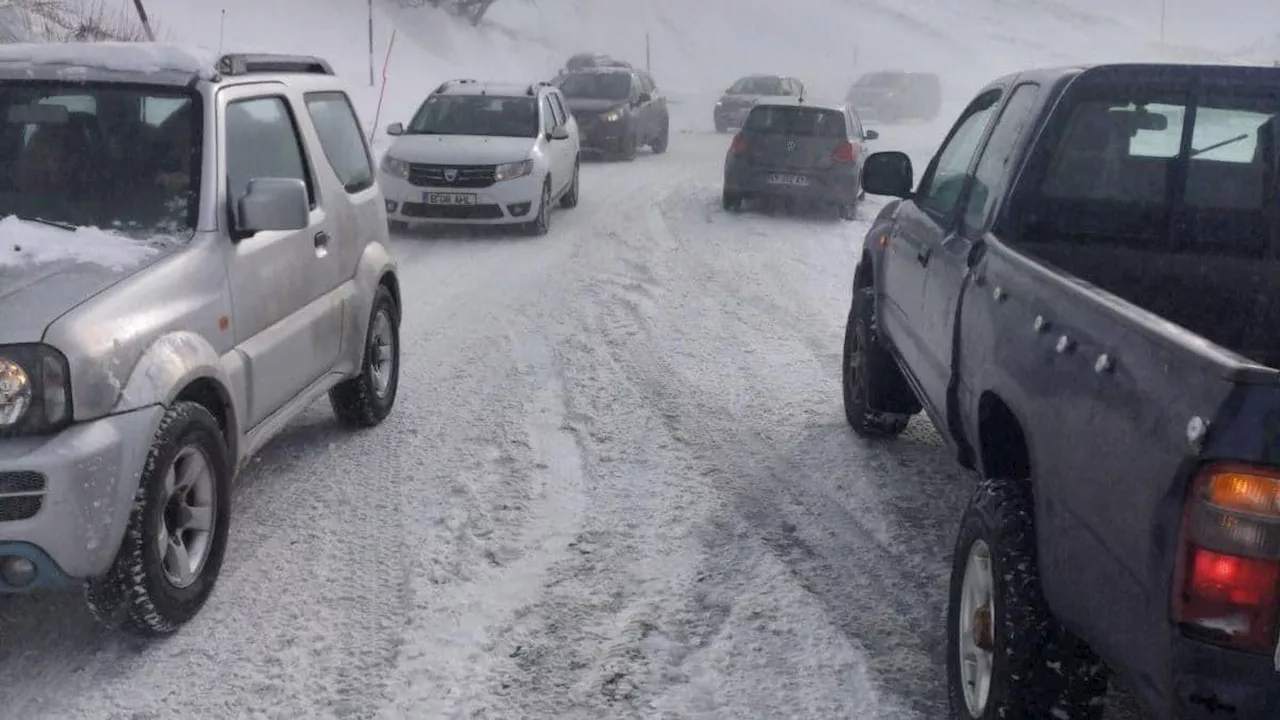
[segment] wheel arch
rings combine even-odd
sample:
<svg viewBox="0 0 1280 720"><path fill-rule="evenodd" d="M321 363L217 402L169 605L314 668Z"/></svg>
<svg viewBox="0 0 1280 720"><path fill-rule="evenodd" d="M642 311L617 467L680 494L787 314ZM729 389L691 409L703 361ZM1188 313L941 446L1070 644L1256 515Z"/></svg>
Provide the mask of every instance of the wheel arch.
<svg viewBox="0 0 1280 720"><path fill-rule="evenodd" d="M980 397L978 403L978 453L979 469L983 477L1023 481L1030 485L1033 477L1030 451L1024 425L1007 402L996 392L987 389Z"/></svg>

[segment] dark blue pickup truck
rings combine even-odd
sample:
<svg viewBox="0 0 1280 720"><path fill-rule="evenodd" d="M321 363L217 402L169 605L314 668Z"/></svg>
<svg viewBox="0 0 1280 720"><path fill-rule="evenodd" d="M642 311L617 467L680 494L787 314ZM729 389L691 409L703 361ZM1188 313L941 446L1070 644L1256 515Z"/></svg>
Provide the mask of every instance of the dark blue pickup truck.
<svg viewBox="0 0 1280 720"><path fill-rule="evenodd" d="M1280 612L1280 82L1279 68L1172 65L1103 65L1025 72L1000 79L983 89L957 120L916 186L908 156L886 151L866 158L865 192L895 197L873 221L855 275L844 353L844 401L849 422L861 436L895 436L922 409L962 462L981 476L960 527L955 549L948 616L948 686L953 718L1096 718L1112 671L1160 718L1280 718L1277 628Z"/></svg>

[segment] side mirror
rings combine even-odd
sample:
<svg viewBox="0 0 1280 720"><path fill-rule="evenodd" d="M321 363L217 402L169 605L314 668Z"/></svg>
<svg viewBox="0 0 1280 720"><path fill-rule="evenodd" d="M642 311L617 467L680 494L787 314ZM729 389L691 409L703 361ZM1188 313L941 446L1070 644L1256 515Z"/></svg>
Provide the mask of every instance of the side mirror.
<svg viewBox="0 0 1280 720"><path fill-rule="evenodd" d="M396 122L387 126L386 131L387 135L392 136L399 136L404 134L404 127L402 123Z"/></svg>
<svg viewBox="0 0 1280 720"><path fill-rule="evenodd" d="M639 104L643 104L651 102L653 98L651 94L647 92L643 92L639 95L637 100Z"/></svg>
<svg viewBox="0 0 1280 720"><path fill-rule="evenodd" d="M914 181L911 159L904 153L896 151L886 151L871 154L866 158L863 169L862 186L866 193L903 198L911 197Z"/></svg>
<svg viewBox="0 0 1280 720"><path fill-rule="evenodd" d="M305 183L301 180L290 178L255 178L249 181L247 192L238 202L235 228L239 236L246 237L262 231L293 231L305 229L309 224L310 204Z"/></svg>
<svg viewBox="0 0 1280 720"><path fill-rule="evenodd" d="M552 140L567 140L571 137L567 126L562 125L551 130L548 137Z"/></svg>
<svg viewBox="0 0 1280 720"><path fill-rule="evenodd" d="M868 130L864 130L864 139L869 140L875 140L879 138L879 133L875 130L866 129Z"/></svg>

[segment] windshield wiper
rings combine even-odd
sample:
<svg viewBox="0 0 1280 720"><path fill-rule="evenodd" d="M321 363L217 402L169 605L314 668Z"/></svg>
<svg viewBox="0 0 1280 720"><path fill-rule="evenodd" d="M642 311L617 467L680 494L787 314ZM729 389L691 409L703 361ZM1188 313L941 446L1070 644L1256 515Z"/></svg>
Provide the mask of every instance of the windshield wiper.
<svg viewBox="0 0 1280 720"><path fill-rule="evenodd" d="M74 231L78 229L75 225L63 222L45 219L40 217L23 215L14 215L20 219L27 222L31 222L70 231Z"/></svg>
<svg viewBox="0 0 1280 720"><path fill-rule="evenodd" d="M1251 134L1246 133L1211 145L1200 149L1193 149L1190 154L1190 157L1195 157L1204 153L1229 145L1242 141L1251 137Z"/></svg>

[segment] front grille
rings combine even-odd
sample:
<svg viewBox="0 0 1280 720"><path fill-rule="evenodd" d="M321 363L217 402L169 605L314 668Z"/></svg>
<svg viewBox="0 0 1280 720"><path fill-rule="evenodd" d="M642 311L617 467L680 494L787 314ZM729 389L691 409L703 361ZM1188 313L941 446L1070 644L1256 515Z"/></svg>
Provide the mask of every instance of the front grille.
<svg viewBox="0 0 1280 720"><path fill-rule="evenodd" d="M415 186L426 187L486 188L494 184L496 165L443 165L410 163L408 181ZM453 181L447 178L456 172Z"/></svg>
<svg viewBox="0 0 1280 720"><path fill-rule="evenodd" d="M29 519L37 514L42 508L47 479L40 473L29 471L14 471L12 472L0 472L0 523Z"/></svg>
<svg viewBox="0 0 1280 720"><path fill-rule="evenodd" d="M406 202L401 205L401 213L407 217L426 219L456 219L460 220L471 219L477 220L486 219L499 219L503 217L502 211L499 205L495 204L465 205L432 205L421 203Z"/></svg>

